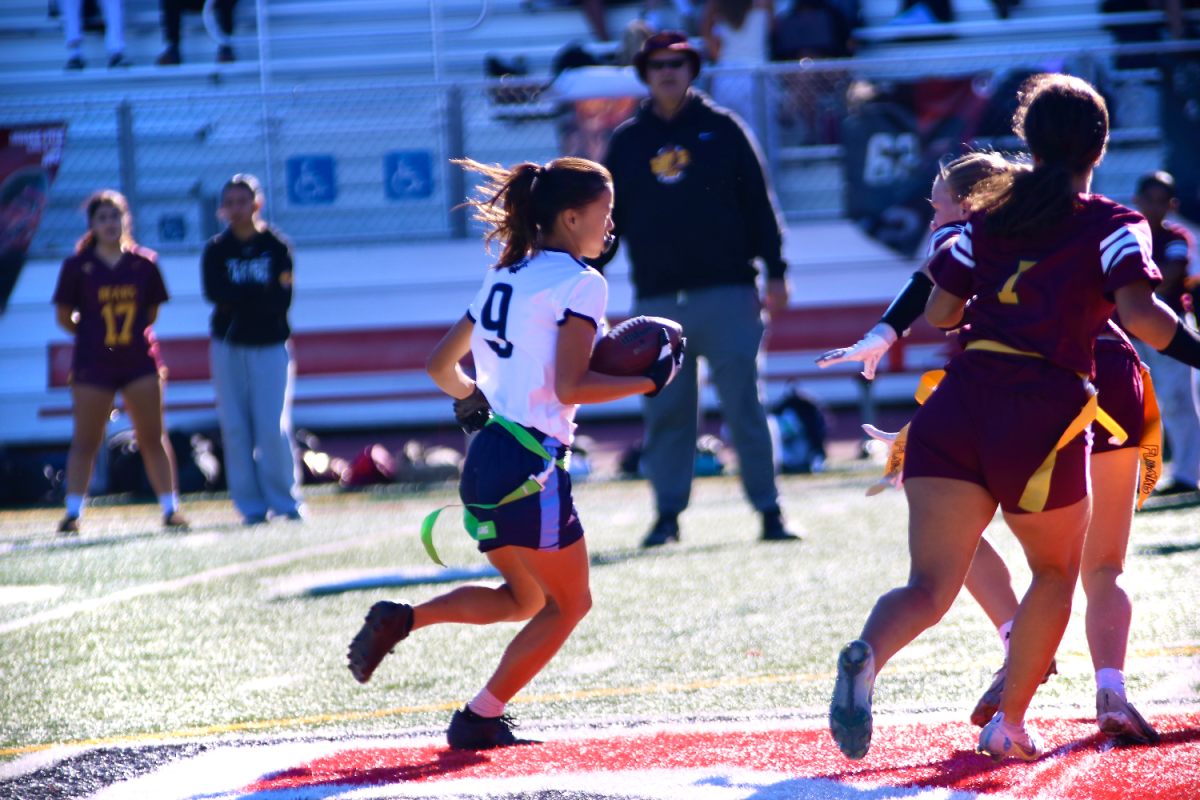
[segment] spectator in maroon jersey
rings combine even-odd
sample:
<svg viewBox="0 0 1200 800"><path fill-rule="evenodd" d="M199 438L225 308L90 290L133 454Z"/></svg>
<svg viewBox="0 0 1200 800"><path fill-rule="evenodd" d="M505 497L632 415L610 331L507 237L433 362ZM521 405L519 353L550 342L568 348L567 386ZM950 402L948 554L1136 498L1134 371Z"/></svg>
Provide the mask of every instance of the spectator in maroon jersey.
<svg viewBox="0 0 1200 800"><path fill-rule="evenodd" d="M53 299L59 325L75 337L71 376L74 428L67 466L67 511L58 532L76 535L96 455L104 440L105 427L118 390L131 420L148 478L162 506L164 527L185 530L188 521L178 511L177 469L163 421L162 393L165 374L151 326L156 319L159 306L169 298L153 252L138 246L131 233L131 217L126 199L117 192L106 190L93 194L85 204L89 229L77 243L76 254L64 260Z"/></svg>
<svg viewBox="0 0 1200 800"><path fill-rule="evenodd" d="M1158 490L1159 495L1196 491L1200 475L1200 422L1193 371L1187 365L1166 357L1138 340L1135 345L1142 360L1151 369L1164 428L1172 450L1172 481ZM1138 183L1134 202L1151 227L1153 259L1163 273L1163 280L1154 293L1184 321L1190 317L1185 297L1188 290L1189 266L1194 260L1195 244L1188 229L1165 218L1179 208L1174 179L1169 173L1160 171L1144 175Z"/></svg>

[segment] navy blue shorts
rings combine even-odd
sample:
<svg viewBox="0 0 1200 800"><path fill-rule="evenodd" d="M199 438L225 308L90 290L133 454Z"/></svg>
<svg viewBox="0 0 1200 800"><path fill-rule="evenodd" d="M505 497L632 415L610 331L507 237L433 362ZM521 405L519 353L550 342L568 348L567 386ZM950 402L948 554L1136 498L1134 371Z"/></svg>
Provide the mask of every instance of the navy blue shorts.
<svg viewBox="0 0 1200 800"><path fill-rule="evenodd" d="M521 444L498 424L490 424L475 437L464 463L459 495L479 524L475 536L481 553L509 546L518 546L546 552L561 550L581 539L584 532L573 502L570 474L558 466L551 472L541 492L490 510L475 508L471 504L489 505L497 503L533 475L539 475L550 465ZM560 459L568 448L556 439L531 428L526 429L553 455Z"/></svg>

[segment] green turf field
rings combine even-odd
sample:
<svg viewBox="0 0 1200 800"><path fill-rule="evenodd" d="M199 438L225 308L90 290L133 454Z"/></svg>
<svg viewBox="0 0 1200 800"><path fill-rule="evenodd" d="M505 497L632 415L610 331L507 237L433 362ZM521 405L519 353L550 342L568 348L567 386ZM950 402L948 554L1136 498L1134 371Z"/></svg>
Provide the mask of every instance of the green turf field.
<svg viewBox="0 0 1200 800"><path fill-rule="evenodd" d="M34 745L178 732L188 729L376 732L404 727L446 725L448 708L467 700L482 685L516 626L441 626L419 631L383 663L368 686L355 684L345 665L345 648L372 602L389 596L418 602L446 589L436 584L306 597L301 588L356 574L430 565L415 533L422 515L453 498L444 490L422 493L313 494L309 522L241 528L227 499L190 499L191 534L161 533L156 507L132 505L90 508L83 536L66 546L53 532L59 509L0 513L0 749L6 758ZM641 481L582 484L575 491L593 559L594 610L513 711L522 719L540 721L797 710L819 716L826 712L836 652L857 633L877 595L906 579L906 506L901 493L862 496L875 473L849 471L784 478L781 483L788 520L807 534L804 543L758 544L756 523L734 478L698 479L680 545L645 554L635 547L652 520L649 488ZM1200 686L1200 508L1137 515L1126 583L1136 603L1128 669L1131 695L1141 705L1197 700ZM1001 660L1001 650L986 616L966 597L944 619L897 657L876 686L876 710L969 709ZM1091 711L1094 695L1079 593L1072 623L1058 653L1060 674L1040 691L1034 707ZM440 555L451 566L478 566L484 561L449 513L437 531ZM1022 587L1028 581L1018 548L1000 521L989 529Z"/></svg>

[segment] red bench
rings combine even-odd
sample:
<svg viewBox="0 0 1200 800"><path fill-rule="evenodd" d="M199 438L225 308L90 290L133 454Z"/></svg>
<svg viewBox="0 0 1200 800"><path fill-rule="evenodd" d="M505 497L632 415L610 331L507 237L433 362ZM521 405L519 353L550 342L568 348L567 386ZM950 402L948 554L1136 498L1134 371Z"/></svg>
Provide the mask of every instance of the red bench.
<svg viewBox="0 0 1200 800"><path fill-rule="evenodd" d="M294 333L292 341L299 378L423 371L427 356L449 329L448 325L323 332L310 331ZM853 344L878 321L886 306L878 303L833 307L791 308L773 316L767 350L769 354L817 352ZM209 337L160 339L161 354L172 382L209 381ZM442 396L433 388L394 393L301 396L294 399L297 405L424 399ZM912 371L905 364L905 347L911 344L933 344L944 341L944 335L921 320L909 335L894 346L880 372L901 373ZM73 346L67 342L49 345L49 388L64 388L68 386ZM813 379L839 374L819 370L814 363L811 368L770 375L773 380ZM167 410L196 410L214 407L211 402L167 403ZM39 417L70 415L70 406L39 409Z"/></svg>

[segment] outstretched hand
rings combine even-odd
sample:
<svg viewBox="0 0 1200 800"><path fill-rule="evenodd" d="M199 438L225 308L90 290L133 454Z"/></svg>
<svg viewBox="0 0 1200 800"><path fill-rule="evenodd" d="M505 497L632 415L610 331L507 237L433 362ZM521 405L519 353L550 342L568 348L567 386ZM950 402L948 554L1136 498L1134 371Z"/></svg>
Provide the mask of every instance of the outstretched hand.
<svg viewBox="0 0 1200 800"><path fill-rule="evenodd" d="M863 362L863 368L862 375L869 380L875 377L878 363L898 337L894 330L886 323L880 322L857 343L851 347L832 350L817 358L816 362L821 369L832 365L847 362Z"/></svg>

